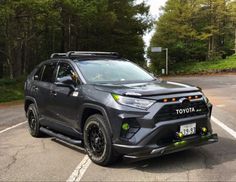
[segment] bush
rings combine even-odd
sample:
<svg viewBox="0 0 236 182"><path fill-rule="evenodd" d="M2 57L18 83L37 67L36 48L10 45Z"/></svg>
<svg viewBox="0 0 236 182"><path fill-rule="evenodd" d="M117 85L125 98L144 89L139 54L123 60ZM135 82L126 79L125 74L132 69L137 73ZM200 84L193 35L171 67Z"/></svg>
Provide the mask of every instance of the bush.
<svg viewBox="0 0 236 182"><path fill-rule="evenodd" d="M10 79L0 79L0 102L7 102L16 100L20 100L23 99L24 95L23 93L24 83L24 78L19 78L17 79L12 80Z"/></svg>
<svg viewBox="0 0 236 182"><path fill-rule="evenodd" d="M226 59L222 59L213 61L194 62L184 63L178 63L170 66L171 72L177 74L194 74L209 73L228 72L232 72L236 70L236 55L232 56L231 56Z"/></svg>

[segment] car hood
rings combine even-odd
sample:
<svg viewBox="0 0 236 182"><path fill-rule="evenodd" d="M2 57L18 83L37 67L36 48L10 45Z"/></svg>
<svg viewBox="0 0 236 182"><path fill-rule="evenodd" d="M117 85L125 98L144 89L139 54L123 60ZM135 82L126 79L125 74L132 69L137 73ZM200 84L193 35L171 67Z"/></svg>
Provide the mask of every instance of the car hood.
<svg viewBox="0 0 236 182"><path fill-rule="evenodd" d="M152 82L138 83L134 83L114 84L97 84L95 85L95 89L112 93L115 93L120 95L141 96L148 96L157 95L172 94L177 93L192 92L201 90L197 87L196 87L189 85L175 82L163 81L154 81Z"/></svg>

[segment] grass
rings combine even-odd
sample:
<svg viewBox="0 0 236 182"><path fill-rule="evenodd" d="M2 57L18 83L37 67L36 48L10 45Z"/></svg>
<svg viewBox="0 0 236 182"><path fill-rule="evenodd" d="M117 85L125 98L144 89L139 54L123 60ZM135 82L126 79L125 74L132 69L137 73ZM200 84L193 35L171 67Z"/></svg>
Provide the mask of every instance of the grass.
<svg viewBox="0 0 236 182"><path fill-rule="evenodd" d="M0 79L0 103L12 101L18 100L22 100L24 96L23 92L24 82L25 79L24 78L20 78L18 79L11 80L9 79Z"/></svg>
<svg viewBox="0 0 236 182"><path fill-rule="evenodd" d="M229 72L236 71L236 55L232 56L231 56L226 59L219 60L215 61L195 62L191 62L183 64L183 63L176 64L172 65L172 73L179 74L197 74L212 73L225 72Z"/></svg>

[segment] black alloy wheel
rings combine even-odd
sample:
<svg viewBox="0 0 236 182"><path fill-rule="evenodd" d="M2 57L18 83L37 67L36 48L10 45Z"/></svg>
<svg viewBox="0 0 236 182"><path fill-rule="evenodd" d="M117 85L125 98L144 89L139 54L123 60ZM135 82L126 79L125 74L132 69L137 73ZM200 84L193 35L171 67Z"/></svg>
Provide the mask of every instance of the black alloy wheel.
<svg viewBox="0 0 236 182"><path fill-rule="evenodd" d="M106 148L104 135L103 133L97 124L91 124L90 126L89 124L87 136L91 151L92 152L94 156L98 157L98 158L102 156L104 152L105 146Z"/></svg>
<svg viewBox="0 0 236 182"><path fill-rule="evenodd" d="M102 115L96 114L91 116L86 120L84 128L84 146L90 158L94 163L104 166L106 166L110 164L116 160L119 156L119 155L114 152L112 144L112 140L111 133L108 128Z"/></svg>
<svg viewBox="0 0 236 182"><path fill-rule="evenodd" d="M36 130L36 119L32 110L30 111L29 112L28 120L29 124L30 130Z"/></svg>

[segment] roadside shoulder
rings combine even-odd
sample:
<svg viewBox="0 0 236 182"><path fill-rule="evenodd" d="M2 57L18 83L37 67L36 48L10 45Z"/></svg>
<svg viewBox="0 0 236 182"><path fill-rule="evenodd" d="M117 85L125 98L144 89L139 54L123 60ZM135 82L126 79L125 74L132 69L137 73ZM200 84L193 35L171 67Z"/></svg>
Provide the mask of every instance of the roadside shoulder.
<svg viewBox="0 0 236 182"><path fill-rule="evenodd" d="M3 109L11 107L23 105L24 101L22 100L18 100L9 102L0 103L0 109Z"/></svg>

